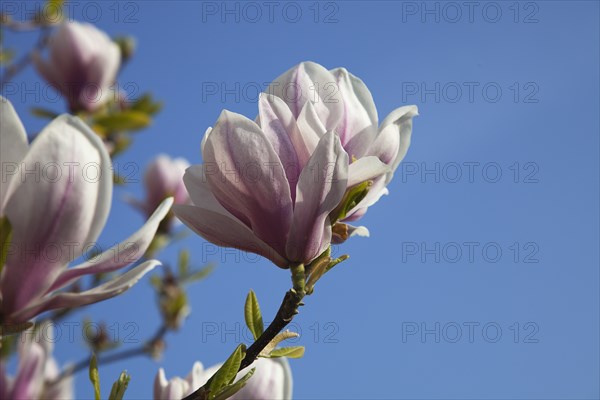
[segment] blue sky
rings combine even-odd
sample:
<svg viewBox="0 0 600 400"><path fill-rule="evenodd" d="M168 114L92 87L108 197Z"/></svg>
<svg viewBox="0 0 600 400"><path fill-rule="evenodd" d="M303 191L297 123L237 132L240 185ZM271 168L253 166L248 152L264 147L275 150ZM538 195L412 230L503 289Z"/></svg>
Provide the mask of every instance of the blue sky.
<svg viewBox="0 0 600 400"><path fill-rule="evenodd" d="M373 94L381 120L397 106L417 103L421 115L415 120L412 147L389 187L390 191L361 221L371 230L371 238L353 238L335 252L352 256L321 282L294 323L307 350L304 359L291 361L297 399L446 399L489 398L584 399L599 398L599 75L599 3L594 1L480 2L417 2L387 1L295 2L255 3L174 1L72 3L75 18L92 22L112 35L131 34L139 40L137 54L121 75L120 84L152 93L166 104L151 128L136 135L133 147L116 161L137 163L141 168L161 151L200 164L200 140L206 128L212 125L223 108L255 117L257 90L298 62L311 59L329 68L343 66L364 80ZM192 235L163 253L162 260L173 264L178 248L189 247L196 264L214 260L220 265L210 278L193 286L189 294L193 312L181 332L168 335L168 349L160 363L141 358L101 368L104 391L123 368L133 375L127 398L149 398L156 369L165 366L168 376L187 374L196 359L208 366L223 360L244 337L243 302L248 289L255 289L267 320L273 315L289 283L287 273L254 256L221 251ZM141 340L151 335L159 320L152 291L147 278L125 295L74 314L69 321L78 322L86 314L106 321L121 336ZM112 212L101 240L111 243L122 240L143 223L142 217L120 200L126 192L142 196L141 182L116 189ZM28 129L35 131L44 124L27 113L31 106L45 106L62 112L64 104L23 94L42 80L28 68L4 95L14 102ZM65 337L56 344L60 361L77 360L86 355L83 343ZM23 49L33 44L33 34L6 35L6 45ZM84 373L77 379L77 397L90 398L93 392ZM25 3L13 3L24 13Z"/></svg>

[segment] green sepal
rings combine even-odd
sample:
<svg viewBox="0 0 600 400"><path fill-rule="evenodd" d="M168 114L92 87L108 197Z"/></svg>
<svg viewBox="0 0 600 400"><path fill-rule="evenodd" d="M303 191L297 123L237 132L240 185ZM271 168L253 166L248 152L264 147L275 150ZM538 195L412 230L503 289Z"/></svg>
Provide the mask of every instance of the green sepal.
<svg viewBox="0 0 600 400"><path fill-rule="evenodd" d="M347 213L359 203L367 194L369 190L373 183L373 181L368 180L352 187L346 191L343 198L340 203L329 215L332 226L336 221L340 220L346 217Z"/></svg>

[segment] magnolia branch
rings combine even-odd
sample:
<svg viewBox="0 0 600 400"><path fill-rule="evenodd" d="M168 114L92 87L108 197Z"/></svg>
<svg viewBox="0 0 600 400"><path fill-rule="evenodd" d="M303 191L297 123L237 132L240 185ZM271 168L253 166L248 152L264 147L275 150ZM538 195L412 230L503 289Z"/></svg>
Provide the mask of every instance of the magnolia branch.
<svg viewBox="0 0 600 400"><path fill-rule="evenodd" d="M238 372L249 366L258 358L261 353L281 331L284 328L290 323L295 315L298 314L298 308L303 305L302 300L306 294L305 288L306 276L303 264L291 266L293 287L286 293L274 319L259 338L248 348L238 370ZM206 400L208 397L208 391L209 381L205 385L183 399L184 400Z"/></svg>

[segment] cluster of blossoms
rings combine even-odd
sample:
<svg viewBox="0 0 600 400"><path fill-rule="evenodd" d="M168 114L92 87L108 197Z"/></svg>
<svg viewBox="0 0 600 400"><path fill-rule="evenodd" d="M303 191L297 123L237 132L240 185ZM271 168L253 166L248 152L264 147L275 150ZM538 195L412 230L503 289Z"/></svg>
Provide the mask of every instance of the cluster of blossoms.
<svg viewBox="0 0 600 400"><path fill-rule="evenodd" d="M393 111L380 123L372 95L362 81L343 68L329 70L313 62L303 62L278 77L258 99L258 115L255 120L224 110L213 127L207 130L201 144L203 164L191 166L186 160L160 155L148 166L144 179L146 199L129 201L146 216L148 222L122 243L88 257L107 221L112 202L113 174L107 144L79 118L64 114L52 120L30 144L23 126L10 102L0 97L1 164L0 205L0 334L22 330L43 313L51 310L71 309L111 298L127 290L161 262L143 259L158 232L169 236L175 217L211 243L260 254L281 268L312 263L334 243L341 243L353 236L369 236L367 227L351 225L388 191L387 187L410 144L413 117L418 114L416 106L404 106ZM64 96L72 113L97 112L115 93L114 85L122 60L121 49L108 36L91 25L69 22L61 25L49 39L49 59L34 52L32 59L39 73ZM31 329L21 334L18 369L13 379L7 375L5 360L0 360L0 398L72 398L72 380L68 373L61 375L52 354L51 340L34 341ZM251 368L256 368L254 376L232 399L289 399L292 394L291 370L285 358L260 358L238 373L238 380ZM187 377L167 379L161 368L154 382L154 399L181 399L202 387L221 366L205 369L198 361ZM81 277L112 273L134 265L125 272L83 291L75 285ZM85 260L75 267L69 267L75 260Z"/></svg>

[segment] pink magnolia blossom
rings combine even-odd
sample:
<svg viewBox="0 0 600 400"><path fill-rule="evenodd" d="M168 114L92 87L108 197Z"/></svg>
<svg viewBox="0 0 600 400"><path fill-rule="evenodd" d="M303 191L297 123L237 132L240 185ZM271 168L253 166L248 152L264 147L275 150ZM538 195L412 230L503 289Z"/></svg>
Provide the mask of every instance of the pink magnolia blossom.
<svg viewBox="0 0 600 400"><path fill-rule="evenodd" d="M18 351L19 363L15 377L10 377L7 373L5 359L0 360L0 398L5 399L56 400L73 398L73 381L72 376L68 375L59 380L60 370L56 361L52 356L54 339L54 332L52 323L45 323L38 327L37 332L31 328L22 333L18 340Z"/></svg>
<svg viewBox="0 0 600 400"><path fill-rule="evenodd" d="M188 161L182 158L173 159L164 154L159 154L147 167L144 177L144 182L147 194L146 203L146 212L151 213L166 197L174 197L174 204L184 204L189 202L189 196L183 182L183 176L186 170L190 165Z"/></svg>
<svg viewBox="0 0 600 400"><path fill-rule="evenodd" d="M3 178L0 182L0 218L7 218L11 227L10 244L5 251L0 280L0 324L22 323L45 311L60 308L70 308L97 302L117 295L128 289L147 272L160 263L155 260L146 261L125 273L96 287L82 292L71 292L63 290L82 276L115 271L140 260L152 239L160 222L169 211L172 199L165 200L139 231L126 240L74 267L67 268L70 263L92 249L99 249L95 243L105 224L111 206L113 179L111 161L101 140L78 118L67 115L60 116L47 125L30 145L22 124L9 101L0 97L1 116L0 125L0 156Z"/></svg>
<svg viewBox="0 0 600 400"><path fill-rule="evenodd" d="M291 371L287 359L283 358L276 358L270 359L260 358L250 366L238 373L237 379L242 378L251 368L256 368L255 373L241 390L228 399L232 400L286 400L292 398L292 380ZM154 382L154 400L178 400L192 393L206 383L215 372L220 368L221 364L209 368L205 370L200 362L196 362L186 378L174 377L167 381L163 368L159 369Z"/></svg>
<svg viewBox="0 0 600 400"><path fill-rule="evenodd" d="M36 52L33 58L34 64L39 73L65 97L72 111L86 110L93 111L108 101L113 92L111 88L115 81L121 60L121 54L118 45L111 40L108 35L90 24L70 21L62 24L50 38L48 43L49 53L49 60L45 60Z"/></svg>
<svg viewBox="0 0 600 400"><path fill-rule="evenodd" d="M134 199L125 199L130 203L141 211L147 216L151 215L158 205L167 197L173 197L175 204L188 204L190 201L188 193L183 182L183 176L186 170L190 165L188 161L182 158L177 158L173 159L164 154L159 154L147 167L144 176L144 184L146 191L146 198L142 201ZM170 218L167 217L162 225L170 224ZM167 225L162 228L168 228Z"/></svg>
<svg viewBox="0 0 600 400"><path fill-rule="evenodd" d="M257 122L224 110L213 129L207 130L202 143L203 165L190 167L183 178L194 205L174 207L174 213L187 225L204 238L218 245L253 252L268 258L282 268L294 263L308 263L318 256L333 242L340 242L353 235L369 236L366 227L353 227L345 223L359 218L387 191L386 186L407 150L412 129L412 117L418 113L415 106L402 107L392 112L378 128L376 108L365 84L342 68L330 71L315 63L302 63L281 76L260 96ZM347 191L365 182L372 184L365 197L350 207L340 223L332 229L331 212L339 205Z"/></svg>
<svg viewBox="0 0 600 400"><path fill-rule="evenodd" d="M339 137L331 131L321 137L315 150L300 169L297 154L289 137L270 128L263 129L253 121L238 114L224 111L213 129L206 134L202 146L204 165L190 167L184 176L184 181L194 205L176 205L173 210L179 219L204 238L218 245L254 252L268 258L282 268L298 262L307 263L318 256L329 246L332 230L328 215L338 205L346 189L348 177L348 157L341 146Z"/></svg>

